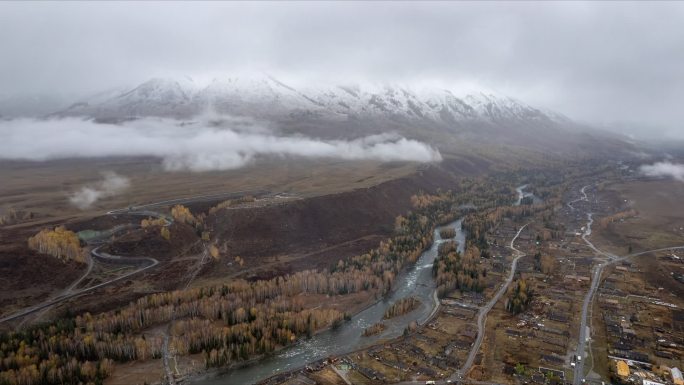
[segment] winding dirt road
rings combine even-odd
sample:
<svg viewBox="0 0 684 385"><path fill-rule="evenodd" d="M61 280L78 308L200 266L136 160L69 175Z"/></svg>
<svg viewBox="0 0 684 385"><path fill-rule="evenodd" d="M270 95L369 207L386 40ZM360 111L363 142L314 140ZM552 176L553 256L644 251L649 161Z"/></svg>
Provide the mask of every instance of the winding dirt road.
<svg viewBox="0 0 684 385"><path fill-rule="evenodd" d="M45 311L52 306L67 300L120 281L147 270L159 264L157 259L149 257L128 257L112 255L99 252L99 246L91 251L86 270L82 275L59 294L40 303L23 309L14 313L0 318L0 323L11 321L41 311ZM168 227L173 220L167 216L152 210L153 208L178 204L183 204L234 198L247 194L257 195L267 193L261 190L251 191L244 191L201 195L160 201L108 211L105 215L117 215L122 214L140 216L149 216L166 219ZM92 272L95 258L106 262L136 265L141 263L147 265L136 270L96 285L78 290L73 290ZM206 247L202 261L204 262L207 252ZM187 285L195 278L196 272L189 281Z"/></svg>
<svg viewBox="0 0 684 385"><path fill-rule="evenodd" d="M521 227L511 241L508 247L514 252L515 256L511 264L510 272L506 280L491 300L479 310L477 321L477 328L478 328L476 341L473 344L466 360L461 369L454 373L449 379L453 381L460 381L468 372L472 366L476 356L479 351L484 338L486 319L488 314L505 293L510 285L513 281L519 259L526 255L513 245L522 232L529 224L529 222Z"/></svg>
<svg viewBox="0 0 684 385"><path fill-rule="evenodd" d="M88 265L85 272L78 278L67 287L55 296L51 297L46 301L61 298L68 295L73 294L73 290L90 274L95 264L93 259L91 255L88 255L87 260ZM47 306L39 311L32 317L24 317L18 325L17 323L16 329L20 329L27 322L33 323L37 321L48 311L51 306ZM1 319L0 322L4 322Z"/></svg>
<svg viewBox="0 0 684 385"><path fill-rule="evenodd" d="M28 315L37 311L42 310L71 298L73 298L122 280L149 269L159 264L159 261L153 258L145 257L135 258L137 257L126 257L114 256L106 254L101 254L97 252L99 247L91 251L92 256L106 260L129 261L133 260L149 262L148 265L136 270L117 277L102 283L78 290L73 290L92 270L91 262L86 273L76 281L70 285L70 289L65 290L69 293L57 296L47 300L39 304L28 307L10 315L0 318L0 323L10 321Z"/></svg>
<svg viewBox="0 0 684 385"><path fill-rule="evenodd" d="M159 264L157 259L149 257L127 257L108 254L100 252L102 245L92 249L87 259L87 267L84 273L56 296L50 298L38 304L23 309L0 319L0 323L6 322L27 316L36 312L41 311L37 318L51 307L66 300L85 294L92 291L115 283L147 270ZM95 259L110 263L116 263L128 265L144 265L140 268L109 280L92 286L76 290L75 288L91 273L95 263ZM146 211L124 211L130 215L154 216L168 220L166 226L170 225L172 222L162 214L145 210ZM114 215L123 212L119 210L107 212L107 215ZM17 326L20 327L26 321L24 320Z"/></svg>

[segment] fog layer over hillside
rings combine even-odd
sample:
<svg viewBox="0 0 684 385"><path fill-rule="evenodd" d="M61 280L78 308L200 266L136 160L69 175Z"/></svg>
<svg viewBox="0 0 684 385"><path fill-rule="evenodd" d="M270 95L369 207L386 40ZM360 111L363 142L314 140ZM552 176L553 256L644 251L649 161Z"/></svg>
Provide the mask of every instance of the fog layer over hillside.
<svg viewBox="0 0 684 385"><path fill-rule="evenodd" d="M293 156L312 158L336 158L350 160L360 160L438 162L442 159L438 150L424 143L391 134L372 135L352 140L323 140L302 136L280 136L259 125L235 124L229 119L218 125L205 121L182 123L174 120L150 118L132 121L120 125L96 123L92 121L73 118L51 120L36 120L24 119L0 121L0 159L30 160L41 161L53 159L116 156L155 156L163 159L164 168L170 171L186 170L199 171L235 169L245 165L260 155Z"/></svg>
<svg viewBox="0 0 684 385"><path fill-rule="evenodd" d="M79 208L84 209L88 208L97 201L102 198L113 196L122 192L130 186L130 182L128 178L119 175L113 172L104 172L102 180L95 184L81 187L78 191L74 192L69 198L70 203Z"/></svg>
<svg viewBox="0 0 684 385"><path fill-rule="evenodd" d="M27 95L83 94L140 83L152 77L210 77L216 74L266 71L279 78L316 82L333 80L425 84L448 88L465 82L487 87L540 107L560 111L576 121L613 128L619 132L640 132L647 137L684 138L681 91L684 86L684 35L682 31L684 3L680 2L402 2L389 7L384 2L169 2L161 6L153 2L4 2L0 3L0 46L5 60L0 60L0 116L17 116L27 110L27 103L9 103L2 109L2 94L25 101ZM48 112L44 107L33 111Z"/></svg>
<svg viewBox="0 0 684 385"><path fill-rule="evenodd" d="M653 177L670 177L679 181L684 182L684 164L677 164L666 161L662 162L658 162L651 165L645 165L641 166L640 171L645 175Z"/></svg>

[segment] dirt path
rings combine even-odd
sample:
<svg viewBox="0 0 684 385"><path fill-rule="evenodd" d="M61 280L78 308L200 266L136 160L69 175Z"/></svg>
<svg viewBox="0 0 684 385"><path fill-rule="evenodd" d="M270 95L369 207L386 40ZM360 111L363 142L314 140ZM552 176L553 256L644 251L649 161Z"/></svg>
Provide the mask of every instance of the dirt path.
<svg viewBox="0 0 684 385"><path fill-rule="evenodd" d="M507 278L495 295L485 306L480 309L477 320L478 331L476 340L472 346L467 358L461 369L455 372L449 379L453 381L461 381L463 377L467 374L472 365L484 339L486 319L488 314L505 293L512 282L515 275L518 260L526 255L513 245L522 232L529 224L529 222L521 227L511 241L508 247L513 250L516 257L513 259L510 272Z"/></svg>
<svg viewBox="0 0 684 385"><path fill-rule="evenodd" d="M94 260L89 254L87 257L87 266L86 271L66 288L59 293L55 296L48 299L47 301L65 296L73 293L74 288L76 287L91 273L94 266ZM32 317L26 317L22 319L20 323L16 326L16 330L24 326L23 325L37 322L52 306L47 306L41 310Z"/></svg>
<svg viewBox="0 0 684 385"><path fill-rule="evenodd" d="M125 257L98 252L102 245L91 250L88 260L88 267L85 273L59 294L40 303L23 309L0 319L0 323L6 322L26 316L36 312L41 311L37 316L36 319L43 315L49 308L68 299L74 298L89 292L109 285L147 270L159 264L157 259L149 257ZM96 259L101 259L111 263L129 264L131 265L142 264L147 265L138 269L107 281L89 287L76 290L75 289L92 271ZM135 215L137 214L149 216L151 212L135 212L129 213ZM19 327L27 321L23 320L18 326ZM153 213L161 218L162 215L158 213ZM168 221L167 226L172 222ZM111 214L111 211L106 214Z"/></svg>
<svg viewBox="0 0 684 385"><path fill-rule="evenodd" d="M153 267L160 263L159 261L153 258L144 257L135 259L142 259L150 262L150 264L139 269L96 285L73 291L68 294L56 297L24 309L0 319L0 323L5 322L19 318L47 308L64 301L84 294L91 291L104 287L127 278L133 275L140 273ZM115 259L119 256L109 256Z"/></svg>

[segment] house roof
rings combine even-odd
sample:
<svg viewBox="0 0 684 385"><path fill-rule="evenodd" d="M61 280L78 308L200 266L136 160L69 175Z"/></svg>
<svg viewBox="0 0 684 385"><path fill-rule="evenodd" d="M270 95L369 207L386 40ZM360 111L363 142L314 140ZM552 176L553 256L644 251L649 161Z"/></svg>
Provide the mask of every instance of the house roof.
<svg viewBox="0 0 684 385"><path fill-rule="evenodd" d="M616 364L617 370L617 374L622 377L627 377L631 374L630 373L629 367L625 361L619 360Z"/></svg>

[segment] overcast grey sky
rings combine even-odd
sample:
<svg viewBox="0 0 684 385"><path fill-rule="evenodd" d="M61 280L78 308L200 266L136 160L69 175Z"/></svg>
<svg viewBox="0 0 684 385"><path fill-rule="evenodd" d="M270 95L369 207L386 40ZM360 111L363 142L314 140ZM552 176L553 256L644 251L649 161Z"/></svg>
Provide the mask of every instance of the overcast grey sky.
<svg viewBox="0 0 684 385"><path fill-rule="evenodd" d="M447 87L465 82L475 82L535 105L552 108L573 118L599 124L617 121L646 125L675 133L683 131L684 51L684 3L620 2L438 3L330 3L196 3L169 2L151 3L125 2L1 3L0 8L0 93L63 92L90 92L121 85L133 85L153 76L201 75L222 73L239 75L242 71L266 71L289 80L363 81L438 84Z"/></svg>

